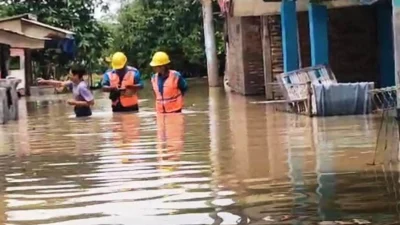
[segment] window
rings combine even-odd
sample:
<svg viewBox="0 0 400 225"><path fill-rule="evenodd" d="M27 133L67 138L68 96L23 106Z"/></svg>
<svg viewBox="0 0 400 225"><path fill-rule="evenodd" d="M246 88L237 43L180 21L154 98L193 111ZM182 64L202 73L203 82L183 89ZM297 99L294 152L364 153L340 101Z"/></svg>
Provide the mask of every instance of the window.
<svg viewBox="0 0 400 225"><path fill-rule="evenodd" d="M21 58L18 56L14 56L10 57L10 63L9 70L20 70L21 68Z"/></svg>

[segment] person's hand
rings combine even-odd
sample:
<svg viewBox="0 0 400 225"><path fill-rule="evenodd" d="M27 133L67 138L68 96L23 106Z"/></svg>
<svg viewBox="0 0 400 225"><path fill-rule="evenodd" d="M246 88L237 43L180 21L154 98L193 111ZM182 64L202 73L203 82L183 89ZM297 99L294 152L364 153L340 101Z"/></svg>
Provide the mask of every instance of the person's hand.
<svg viewBox="0 0 400 225"><path fill-rule="evenodd" d="M126 94L129 95L133 95L137 93L138 92L138 88L135 86L130 86L128 87L127 85L127 89Z"/></svg>
<svg viewBox="0 0 400 225"><path fill-rule="evenodd" d="M127 90L128 89L135 90L139 89L139 85L126 85Z"/></svg>
<svg viewBox="0 0 400 225"><path fill-rule="evenodd" d="M37 78L37 80L36 80L38 84L44 84L46 81L42 78Z"/></svg>
<svg viewBox="0 0 400 225"><path fill-rule="evenodd" d="M67 99L67 104L72 105L76 105L76 101L72 99L68 100Z"/></svg>

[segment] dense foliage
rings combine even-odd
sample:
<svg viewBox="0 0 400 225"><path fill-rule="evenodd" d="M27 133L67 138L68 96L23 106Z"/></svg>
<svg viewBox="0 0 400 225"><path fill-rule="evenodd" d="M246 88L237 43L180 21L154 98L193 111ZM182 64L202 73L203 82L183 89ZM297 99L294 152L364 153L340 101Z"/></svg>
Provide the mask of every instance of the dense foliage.
<svg viewBox="0 0 400 225"><path fill-rule="evenodd" d="M139 68L147 75L150 70L148 65L153 53L160 50L168 52L172 59L175 68L189 75L206 75L206 59L205 55L202 16L202 7L199 0L118 0L123 5L117 15L99 21L94 18L94 11L96 7L107 6L100 0L7 0L0 3L0 17L16 15L26 13L32 13L37 15L39 21L55 26L74 31L76 35L78 49L75 61L86 63L93 72L103 72L108 65L101 60L115 51L122 51L127 54L130 64ZM56 74L64 73L61 69L67 66L72 60L53 50L37 51L33 57L35 63L39 65L40 71L34 72L46 76L49 72L49 67L57 68ZM216 15L215 22L217 46L221 57L223 53L222 27L223 19ZM215 13L220 10L215 2ZM116 21L109 19L114 17Z"/></svg>
<svg viewBox="0 0 400 225"><path fill-rule="evenodd" d="M117 19L118 21L117 28L114 33L113 50L121 50L127 54L131 63L144 71L149 71L148 64L154 51L165 51L169 53L175 68L189 75L206 75L206 60L204 48L204 41L202 17L202 7L200 1L186 0L135 0L121 8ZM223 44L222 33L223 19L215 15L216 38L220 56L223 52ZM217 3L215 11L219 11Z"/></svg>
<svg viewBox="0 0 400 225"><path fill-rule="evenodd" d="M94 9L99 6L102 2L94 0L53 0L49 1L37 0L9 0L4 2L0 6L0 16L12 16L20 14L29 13L37 15L39 21L58 27L70 30L76 33L76 37L78 49L75 60L87 64L89 68L95 69L102 66L98 59L103 55L102 49L110 48L111 36L107 29L101 23L94 19ZM39 67L40 71L35 71L47 77L50 67L56 67L60 72L72 61L66 55L54 50L36 51L32 58Z"/></svg>

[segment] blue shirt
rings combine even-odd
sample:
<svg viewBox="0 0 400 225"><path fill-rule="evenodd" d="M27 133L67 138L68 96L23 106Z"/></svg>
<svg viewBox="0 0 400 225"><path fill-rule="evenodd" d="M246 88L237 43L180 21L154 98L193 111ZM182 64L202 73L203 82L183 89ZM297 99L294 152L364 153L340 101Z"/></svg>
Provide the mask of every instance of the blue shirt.
<svg viewBox="0 0 400 225"><path fill-rule="evenodd" d="M134 81L137 86L138 84L140 88L143 88L144 86L142 79L141 81L141 76L140 71L132 67L128 66L127 68L129 72L130 71L134 72ZM111 72L114 72L114 70L107 70L103 76L102 85L105 86L110 86L110 78L108 74Z"/></svg>
<svg viewBox="0 0 400 225"><path fill-rule="evenodd" d="M183 77L179 72L175 71L175 75L178 76L178 87L183 95L184 95L188 88L187 82L186 81ZM164 84L166 80L169 77L158 76L158 89L162 95L163 92ZM155 77L155 73L152 77L153 78Z"/></svg>

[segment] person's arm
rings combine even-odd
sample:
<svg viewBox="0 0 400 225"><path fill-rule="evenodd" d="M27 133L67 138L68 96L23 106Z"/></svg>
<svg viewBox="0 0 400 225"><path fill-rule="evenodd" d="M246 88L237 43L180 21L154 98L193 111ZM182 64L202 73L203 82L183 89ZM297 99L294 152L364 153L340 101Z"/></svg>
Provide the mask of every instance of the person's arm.
<svg viewBox="0 0 400 225"><path fill-rule="evenodd" d="M177 71L177 75L179 78L178 83L178 87L180 90L183 96L186 93L188 89L187 81L186 83L185 77L184 79L183 76L178 72Z"/></svg>
<svg viewBox="0 0 400 225"><path fill-rule="evenodd" d="M85 101L69 100L66 102L70 105L81 107L88 107L94 105L94 100L93 100L89 102Z"/></svg>
<svg viewBox="0 0 400 225"><path fill-rule="evenodd" d="M110 92L116 89L115 88L110 87L110 79L108 73L106 73L103 75L102 86L102 90L105 92Z"/></svg>
<svg viewBox="0 0 400 225"><path fill-rule="evenodd" d="M38 84L45 84L50 85L56 87L65 87L71 85L71 81L65 81L49 80L45 80L41 78L40 78L37 80Z"/></svg>
<svg viewBox="0 0 400 225"><path fill-rule="evenodd" d="M152 92L154 97L156 98L156 92L155 94L154 89L153 84L154 86L153 81L154 78L155 80L156 74L152 74L154 75L151 75L150 82L152 86L152 90L154 90Z"/></svg>
<svg viewBox="0 0 400 225"><path fill-rule="evenodd" d="M139 70L137 70L135 74L135 78L133 79L135 79L135 83L136 85L139 89L143 89L144 88L144 84L141 78L141 74Z"/></svg>
<svg viewBox="0 0 400 225"><path fill-rule="evenodd" d="M94 105L94 97L90 90L86 87L81 87L80 89L79 87L79 91L80 97L81 95L84 100L84 101L70 100L69 99L68 104L81 107L88 107Z"/></svg>

